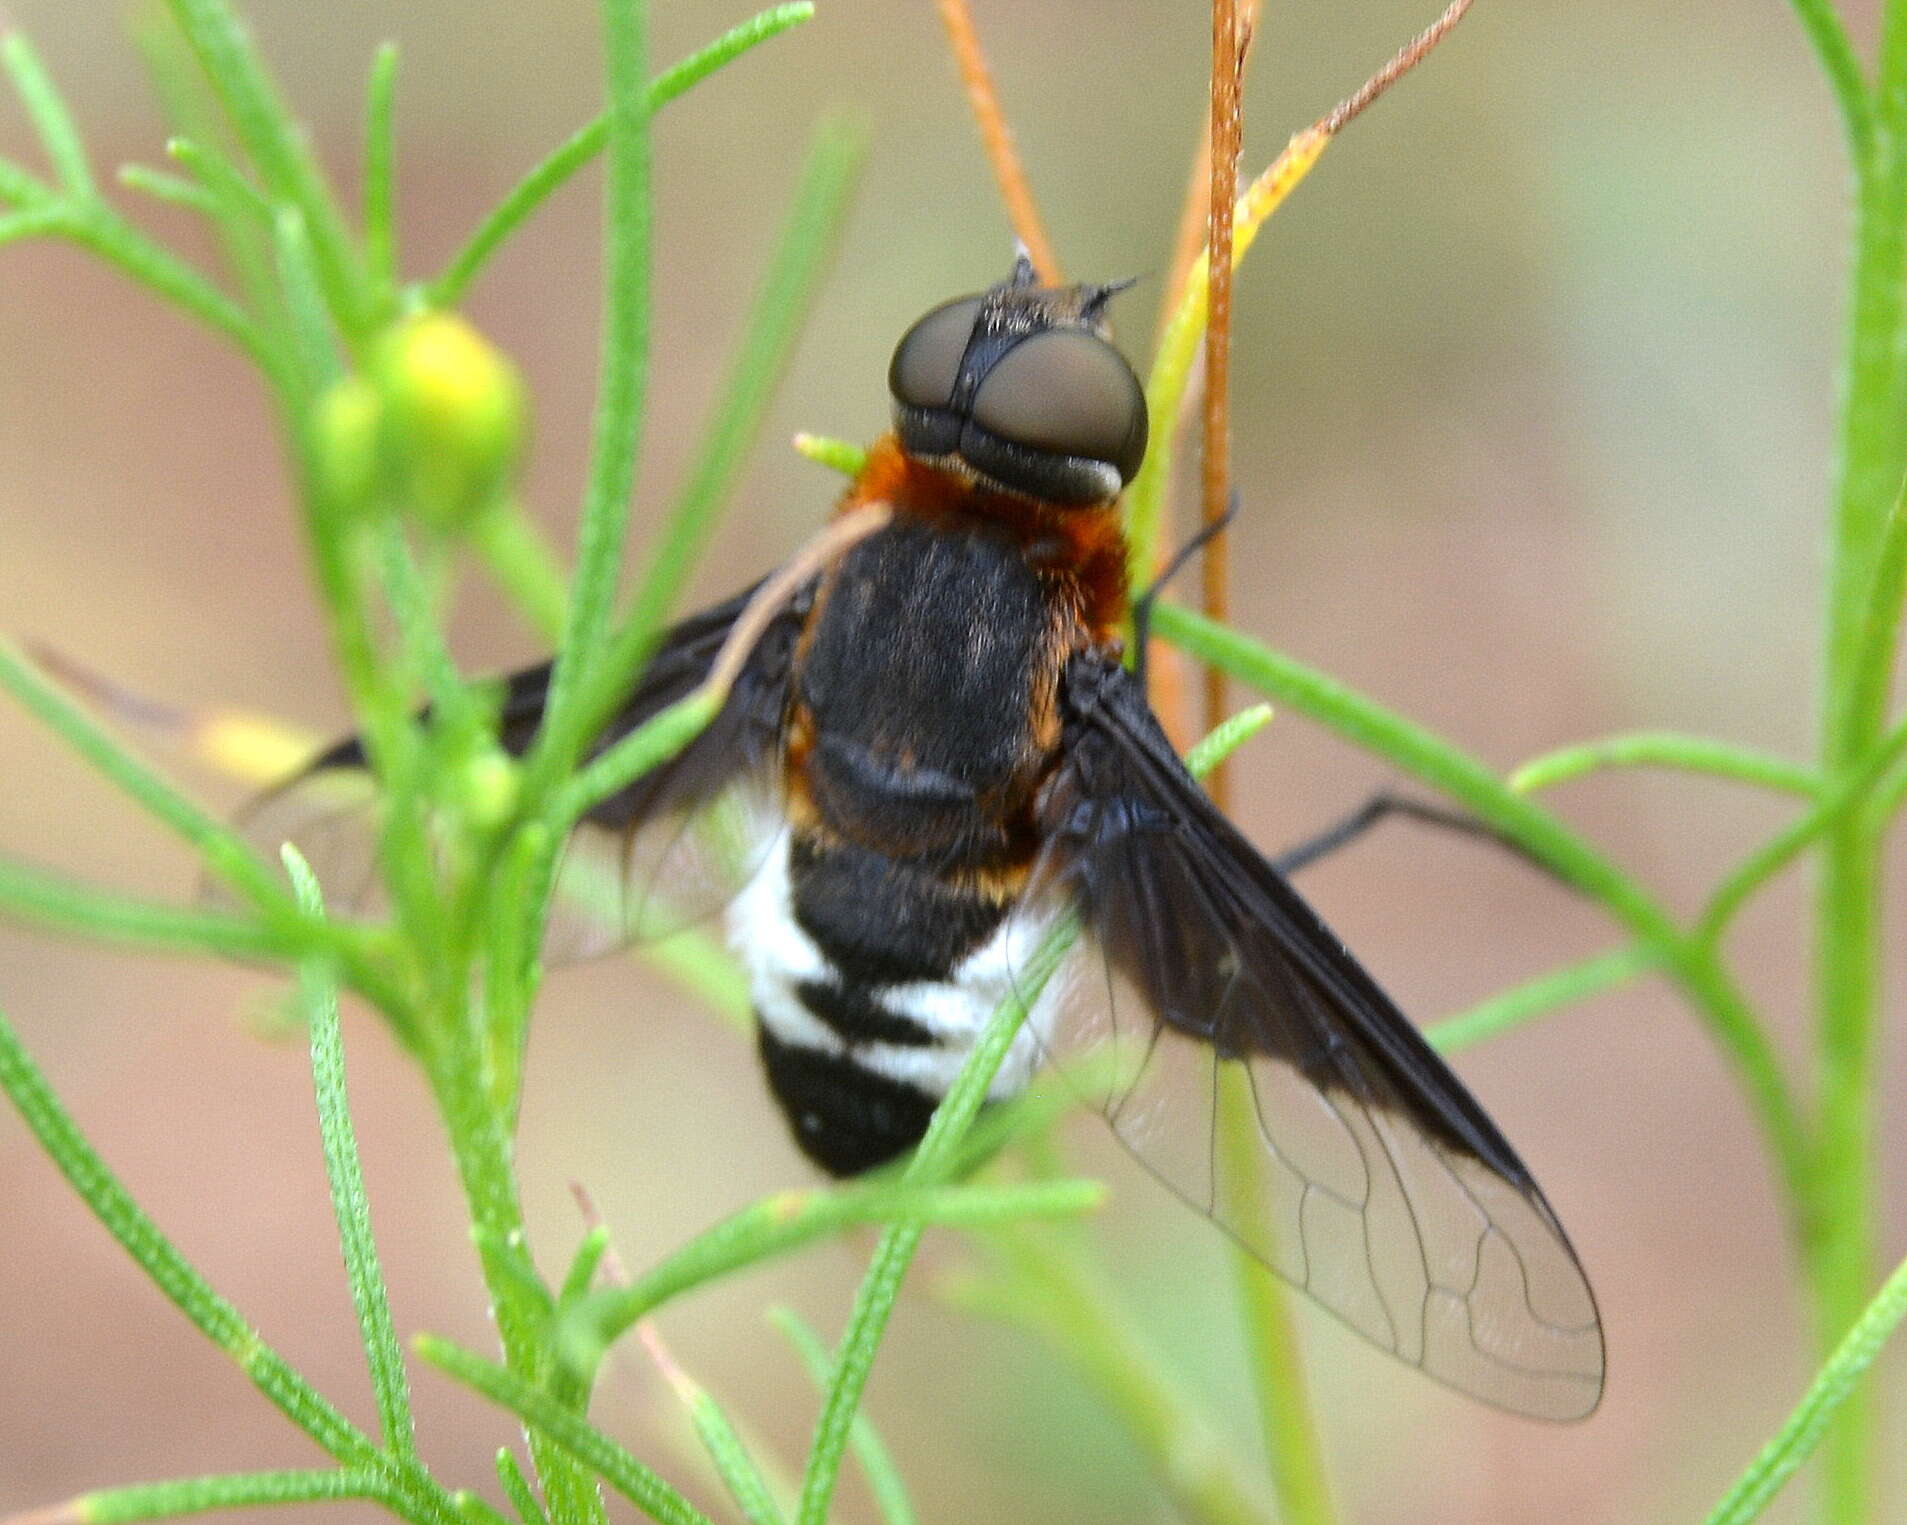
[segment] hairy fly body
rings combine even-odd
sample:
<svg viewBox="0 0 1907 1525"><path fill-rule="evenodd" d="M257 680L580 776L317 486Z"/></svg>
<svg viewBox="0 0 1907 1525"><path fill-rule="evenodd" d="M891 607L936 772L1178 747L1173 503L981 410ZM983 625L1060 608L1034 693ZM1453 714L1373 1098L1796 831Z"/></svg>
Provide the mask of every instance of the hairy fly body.
<svg viewBox="0 0 1907 1525"><path fill-rule="evenodd" d="M1062 915L1078 918L1080 944L1037 1001L993 1087L995 1098L1018 1092L1037 1068L1113 1041L1119 1057L1089 1096L1122 1140L1167 1185L1361 1334L1444 1382L1514 1411L1558 1419L1586 1415L1600 1396L1604 1354L1594 1302L1573 1250L1533 1178L1478 1104L1293 888L1215 809L1179 763L1119 653L1128 578L1117 500L1145 454L1144 393L1103 328L1112 286L1038 287L1024 259L1008 282L933 309L906 333L889 368L895 418L840 506L884 505L891 518L791 596L752 647L724 709L694 744L593 812L568 854L549 956L578 957L661 932L726 904L730 939L752 985L764 1071L802 1149L826 1171L854 1174L909 1150L1031 954ZM601 742L605 746L702 682L747 602L746 592L673 627ZM259 837L299 839L320 866L337 858L337 809L307 808L308 783L365 761L347 742L256 814ZM1212 1142L1218 1108L1247 1105L1261 1147L1249 1213ZM540 721L547 667L507 680L504 744L526 746Z"/></svg>

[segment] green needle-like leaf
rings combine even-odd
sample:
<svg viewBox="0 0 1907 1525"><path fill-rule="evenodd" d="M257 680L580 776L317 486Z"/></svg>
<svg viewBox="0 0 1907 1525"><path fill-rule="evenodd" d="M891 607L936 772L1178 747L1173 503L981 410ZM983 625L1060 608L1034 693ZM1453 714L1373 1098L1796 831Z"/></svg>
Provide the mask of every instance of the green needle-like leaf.
<svg viewBox="0 0 1907 1525"><path fill-rule="evenodd" d="M63 1506L22 1517L36 1525L123 1525L221 1510L362 1499L380 1503L394 1512L414 1518L410 1507L385 1478L371 1471L319 1470L215 1475L103 1490L77 1497Z"/></svg>
<svg viewBox="0 0 1907 1525"><path fill-rule="evenodd" d="M1643 945L1616 949L1548 973L1484 1001L1468 1011L1435 1024L1425 1032L1426 1039L1440 1052L1451 1053L1498 1035L1546 1013L1573 1004L1620 985L1659 965L1659 954Z"/></svg>
<svg viewBox="0 0 1907 1525"><path fill-rule="evenodd" d="M1654 948L1736 1067L1779 1165L1797 1214L1808 1192L1812 1169L1809 1133L1765 1027L1708 946L1686 934L1647 890L1544 809L1508 789L1488 768L1453 745L1302 663L1177 605L1161 604L1153 612L1153 631L1269 696L1312 716L1356 744L1443 790L1493 829L1518 842L1565 881L1601 904L1639 939Z"/></svg>
<svg viewBox="0 0 1907 1525"><path fill-rule="evenodd" d="M799 1525L826 1525L841 1462L873 1361L908 1267L926 1224L916 1219L897 1223L885 1230L861 1285L841 1344L804 1473L798 1517ZM943 1100L937 1106L925 1134L902 1175L905 1183L932 1179L953 1160L1021 1026L1076 937L1077 924L1067 916L1047 936L1022 972L1022 988L996 1011Z"/></svg>
<svg viewBox="0 0 1907 1525"><path fill-rule="evenodd" d="M395 215L395 165L394 98L398 61L397 45L386 42L375 55L367 87L362 220L366 262L371 280L386 302L394 289L398 273L398 248Z"/></svg>
<svg viewBox="0 0 1907 1525"><path fill-rule="evenodd" d="M81 138L65 103L25 34L12 28L0 16L0 61L25 107L61 187L76 201L91 202L97 199L97 189Z"/></svg>
<svg viewBox="0 0 1907 1525"><path fill-rule="evenodd" d="M10 1023L0 1013L0 1085L53 1162L97 1218L166 1297L213 1343L232 1358L266 1397L329 1454L348 1467L369 1466L377 1455L371 1442L299 1376L204 1279L131 1198L83 1136L26 1053Z"/></svg>
<svg viewBox="0 0 1907 1525"><path fill-rule="evenodd" d="M710 1229L626 1286L593 1293L565 1322L562 1354L567 1364L584 1369L640 1319L682 1293L743 1268L779 1256L845 1228L870 1223L977 1226L1030 1217L1056 1217L1093 1211L1103 1200L1104 1187L1095 1181L1063 1181L1004 1186L942 1186L929 1175L916 1174L898 1183L882 1181L835 1190L809 1189L784 1192L761 1200Z"/></svg>
<svg viewBox="0 0 1907 1525"><path fill-rule="evenodd" d="M785 1525L767 1478L754 1460L735 1425L712 1395L677 1365L653 1329L645 1325L644 1338L663 1374L685 1409L709 1459L748 1525Z"/></svg>
<svg viewBox="0 0 1907 1525"><path fill-rule="evenodd" d="M1845 1403L1907 1313L1907 1262L1900 1264L1832 1352L1789 1419L1707 1519L1707 1525L1744 1525L1758 1518L1793 1473L1816 1450L1837 1410Z"/></svg>
<svg viewBox="0 0 1907 1525"><path fill-rule="evenodd" d="M789 217L744 326L741 343L683 489L664 520L661 536L602 671L591 717L613 702L641 663L700 554L756 440L842 226L863 153L863 134L840 121L824 124L810 150Z"/></svg>
<svg viewBox="0 0 1907 1525"><path fill-rule="evenodd" d="M530 758L527 786L533 800L540 799L582 748L587 724L579 709L584 684L602 659L626 534L646 386L650 307L649 110L645 91L646 7L640 0L602 0L610 123L606 170L604 298L598 388L566 629L554 662L542 724Z"/></svg>
<svg viewBox="0 0 1907 1525"><path fill-rule="evenodd" d="M216 217L220 210L219 200L206 187L196 181L168 174L137 164L129 164L121 167L118 173L118 181L128 189L136 190L166 204L180 207L208 217Z"/></svg>
<svg viewBox="0 0 1907 1525"><path fill-rule="evenodd" d="M299 994L309 1030L311 1062L324 1157L345 1265L387 1448L396 1456L415 1456L415 1440L406 1373L370 1223L369 1208L347 1094L337 984L334 968L327 960L307 959L299 969ZM283 855L301 910L320 921L325 914L320 887L304 859L288 844Z"/></svg>
<svg viewBox="0 0 1907 1525"><path fill-rule="evenodd" d="M427 1335L419 1337L416 1347L425 1360L513 1413L583 1463L660 1525L710 1525L706 1518L663 1479L582 1418L509 1371L444 1340Z"/></svg>
<svg viewBox="0 0 1907 1525"><path fill-rule="evenodd" d="M522 1525L549 1525L548 1518L539 1501L515 1454L505 1446L497 1451L496 1466L500 1485L516 1510Z"/></svg>
<svg viewBox="0 0 1907 1525"><path fill-rule="evenodd" d="M198 852L208 868L267 913L293 909L282 888L235 833L197 806L120 743L49 680L25 654L6 640L0 640L0 687L56 735L82 759Z"/></svg>
<svg viewBox="0 0 1907 1525"><path fill-rule="evenodd" d="M890 1452L866 1413L857 1413L851 1425L850 1440L884 1525L918 1525L918 1518ZM832 1380L832 1359L818 1334L789 1308L771 1308L769 1318L795 1349L811 1379L825 1394Z"/></svg>
<svg viewBox="0 0 1907 1525"><path fill-rule="evenodd" d="M169 953L249 960L289 960L323 946L328 929L312 927L304 937L236 916L156 905L73 882L0 859L0 914L52 930Z"/></svg>
<svg viewBox="0 0 1907 1525"><path fill-rule="evenodd" d="M167 0L172 13L230 121L240 143L257 168L273 200L294 207L303 220L328 307L341 330L354 337L365 331L370 311L364 267L349 236L341 210L299 126L226 0Z"/></svg>
<svg viewBox="0 0 1907 1525"><path fill-rule="evenodd" d="M497 249L551 194L606 147L609 137L609 118L606 114L585 126L535 167L483 222L427 291L433 305L454 306L460 304L469 286ZM815 7L807 0L774 6L741 24L656 78L647 89L647 107L651 114L724 65L764 41L812 16Z"/></svg>
<svg viewBox="0 0 1907 1525"><path fill-rule="evenodd" d="M1510 775L1509 786L1519 793L1536 793L1601 768L1651 766L1695 772L1811 798L1819 794L1819 779L1810 769L1774 756L1706 738L1663 732L1648 732L1612 737L1562 749L1525 763Z"/></svg>

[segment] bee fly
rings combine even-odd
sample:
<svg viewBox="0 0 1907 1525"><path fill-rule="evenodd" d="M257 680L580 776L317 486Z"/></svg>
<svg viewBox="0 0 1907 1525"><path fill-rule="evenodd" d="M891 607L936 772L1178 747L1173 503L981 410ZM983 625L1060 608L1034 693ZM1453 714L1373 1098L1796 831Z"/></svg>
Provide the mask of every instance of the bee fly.
<svg viewBox="0 0 1907 1525"><path fill-rule="evenodd" d="M1604 1357L1594 1300L1568 1241L1533 1178L1475 1100L1285 879L1215 808L1181 766L1119 653L1128 574L1117 501L1146 451L1143 389L1106 334L1104 311L1117 286L1039 287L1024 257L1008 282L934 308L904 334L889 367L895 429L874 445L841 510L883 503L892 517L792 594L751 649L717 720L680 754L595 810L567 854L548 954L556 962L650 936L727 904L730 938L751 982L766 1078L805 1154L836 1175L866 1171L908 1150L1057 915L1077 915L1081 942L1039 998L992 1088L1011 1097L1042 1063L1111 1036L1132 1056L1093 1097L1123 1143L1176 1192L1349 1326L1441 1381L1510 1410L1557 1419L1585 1416L1599 1401ZM701 683L753 590L672 626L599 745L607 745ZM1214 1132L1222 1069L1243 1072L1256 1118L1260 1211L1235 1215ZM252 830L336 865L341 821L335 797L301 783L268 799ZM501 735L518 751L535 735L547 687L547 664L507 680ZM321 757L305 781L364 765L354 742Z"/></svg>

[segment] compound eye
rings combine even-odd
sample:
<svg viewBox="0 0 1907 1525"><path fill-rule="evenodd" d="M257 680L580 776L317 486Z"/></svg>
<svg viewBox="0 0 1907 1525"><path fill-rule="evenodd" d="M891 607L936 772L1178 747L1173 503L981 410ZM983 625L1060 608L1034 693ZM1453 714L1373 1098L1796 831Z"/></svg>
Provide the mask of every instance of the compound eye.
<svg viewBox="0 0 1907 1525"><path fill-rule="evenodd" d="M986 374L976 393L971 417L977 425L1003 440L1045 454L1082 458L1116 467L1122 482L1129 482L1143 459L1148 432L1144 392L1126 361L1111 344L1084 330L1062 329L1035 335L1009 349Z"/></svg>
<svg viewBox="0 0 1907 1525"><path fill-rule="evenodd" d="M909 329L898 344L890 364L889 387L895 401L906 406L942 410L950 405L961 362L970 339L982 299L976 295L956 299L931 310Z"/></svg>

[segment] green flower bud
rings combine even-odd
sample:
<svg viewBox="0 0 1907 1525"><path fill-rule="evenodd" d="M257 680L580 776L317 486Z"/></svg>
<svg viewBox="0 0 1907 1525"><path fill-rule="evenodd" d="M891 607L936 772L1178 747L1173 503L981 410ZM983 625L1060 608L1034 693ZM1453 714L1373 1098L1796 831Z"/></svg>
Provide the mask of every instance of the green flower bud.
<svg viewBox="0 0 1907 1525"><path fill-rule="evenodd" d="M367 373L382 406L381 428L382 454L391 485L414 513L439 530L456 531L493 503L508 486L520 463L527 431L527 402L521 382L509 360L462 317L449 312L426 312L399 322L375 345Z"/></svg>
<svg viewBox="0 0 1907 1525"><path fill-rule="evenodd" d="M494 747L486 747L465 761L458 774L456 786L461 807L467 819L480 828L492 828L505 822L516 809L520 786L519 769L513 760Z"/></svg>

